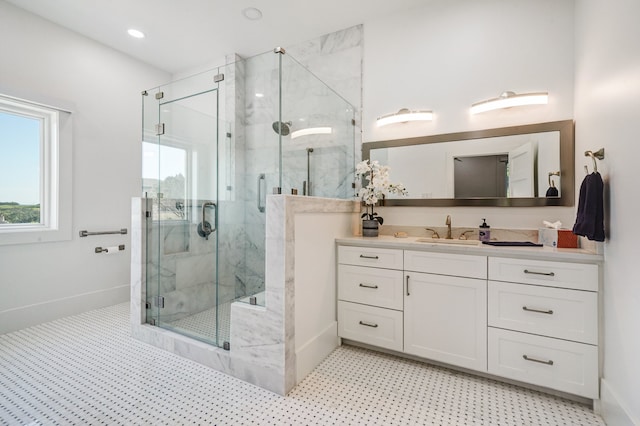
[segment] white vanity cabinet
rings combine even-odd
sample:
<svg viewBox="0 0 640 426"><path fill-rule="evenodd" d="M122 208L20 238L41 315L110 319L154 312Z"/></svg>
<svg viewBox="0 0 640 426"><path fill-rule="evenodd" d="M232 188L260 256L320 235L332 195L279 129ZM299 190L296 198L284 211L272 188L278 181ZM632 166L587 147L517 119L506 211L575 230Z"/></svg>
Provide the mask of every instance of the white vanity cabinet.
<svg viewBox="0 0 640 426"><path fill-rule="evenodd" d="M338 251L338 335L341 337L396 351L403 351L403 250L339 246Z"/></svg>
<svg viewBox="0 0 640 426"><path fill-rule="evenodd" d="M489 257L488 308L488 369L490 373L591 398L598 398L598 265L588 264Z"/></svg>
<svg viewBox="0 0 640 426"><path fill-rule="evenodd" d="M406 250L405 255L404 338L404 352L461 367L482 371L487 371L487 328L486 305L487 290L486 283L487 269L485 256L457 255Z"/></svg>
<svg viewBox="0 0 640 426"><path fill-rule="evenodd" d="M407 250L338 246L338 333L340 337L476 370L487 371L486 355L486 256L457 255Z"/></svg>
<svg viewBox="0 0 640 426"><path fill-rule="evenodd" d="M599 398L599 322L600 256L578 251L505 249L484 247L452 248L430 247L408 243L402 244L392 239L386 245L381 237L373 244L364 241L344 239L338 242L338 335L346 339L460 367L593 399Z"/></svg>

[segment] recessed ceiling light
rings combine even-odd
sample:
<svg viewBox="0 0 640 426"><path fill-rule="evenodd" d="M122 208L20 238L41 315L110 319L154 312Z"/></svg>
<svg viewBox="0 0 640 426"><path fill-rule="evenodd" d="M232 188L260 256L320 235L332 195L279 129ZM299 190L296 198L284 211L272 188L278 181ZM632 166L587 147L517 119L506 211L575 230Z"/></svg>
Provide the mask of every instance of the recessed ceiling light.
<svg viewBox="0 0 640 426"><path fill-rule="evenodd" d="M250 20L258 20L262 18L262 12L258 9L253 7L249 7L242 10L242 13L244 17Z"/></svg>
<svg viewBox="0 0 640 426"><path fill-rule="evenodd" d="M144 38L145 36L146 35L142 32L138 30L134 29L130 29L127 31L129 35L135 38Z"/></svg>
<svg viewBox="0 0 640 426"><path fill-rule="evenodd" d="M262 93L255 93L255 95L257 98L261 98L264 97L264 94Z"/></svg>

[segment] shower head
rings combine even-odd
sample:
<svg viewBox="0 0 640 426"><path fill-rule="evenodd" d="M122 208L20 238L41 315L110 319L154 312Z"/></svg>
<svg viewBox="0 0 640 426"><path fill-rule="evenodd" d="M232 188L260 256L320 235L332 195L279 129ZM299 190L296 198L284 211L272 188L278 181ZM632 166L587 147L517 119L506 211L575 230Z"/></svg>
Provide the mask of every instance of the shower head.
<svg viewBox="0 0 640 426"><path fill-rule="evenodd" d="M291 121L285 122L281 122L275 121L272 125L273 130L278 134L284 136L285 136L289 135L290 131L290 127L292 126L292 122Z"/></svg>

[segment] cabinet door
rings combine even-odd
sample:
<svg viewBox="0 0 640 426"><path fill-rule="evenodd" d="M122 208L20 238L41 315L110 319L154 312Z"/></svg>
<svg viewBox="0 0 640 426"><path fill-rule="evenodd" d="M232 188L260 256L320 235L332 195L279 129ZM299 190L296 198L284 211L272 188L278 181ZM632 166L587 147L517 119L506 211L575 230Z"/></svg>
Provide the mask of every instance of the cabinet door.
<svg viewBox="0 0 640 426"><path fill-rule="evenodd" d="M338 299L346 301L369 305L398 310L403 310L403 271L356 266L350 265L338 265Z"/></svg>
<svg viewBox="0 0 640 426"><path fill-rule="evenodd" d="M388 249L372 247L346 246L339 245L338 248L338 263L361 266L382 268L403 270L403 250L395 249Z"/></svg>
<svg viewBox="0 0 640 426"><path fill-rule="evenodd" d="M598 291L599 278L598 273L598 265L562 262L506 258L488 257L488 276L489 280L521 283L571 289L591 291Z"/></svg>
<svg viewBox="0 0 640 426"><path fill-rule="evenodd" d="M489 362L488 369L489 373L586 397L595 399L599 397L598 382L598 347L596 346L490 327L488 332Z"/></svg>
<svg viewBox="0 0 640 426"><path fill-rule="evenodd" d="M402 312L394 310L370 306L342 301L338 301L338 335L340 337L381 347L397 351L403 351L403 339Z"/></svg>
<svg viewBox="0 0 640 426"><path fill-rule="evenodd" d="M597 293L591 292L503 282L489 281L488 286L488 325L499 328L558 338L597 345L598 341L598 304Z"/></svg>
<svg viewBox="0 0 640 426"><path fill-rule="evenodd" d="M487 313L486 309L487 285L485 280L410 272L405 275L404 318L404 349L406 353L480 371L487 371Z"/></svg>

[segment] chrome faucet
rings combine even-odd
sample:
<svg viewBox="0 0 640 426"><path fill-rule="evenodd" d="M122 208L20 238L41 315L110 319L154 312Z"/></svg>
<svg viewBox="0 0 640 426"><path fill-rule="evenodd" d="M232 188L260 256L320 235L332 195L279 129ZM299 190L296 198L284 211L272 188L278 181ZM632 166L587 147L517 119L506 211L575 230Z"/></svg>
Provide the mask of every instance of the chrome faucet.
<svg viewBox="0 0 640 426"><path fill-rule="evenodd" d="M447 232L446 239L452 239L451 228L451 216L449 215L448 214L446 220L445 224L447 225Z"/></svg>

